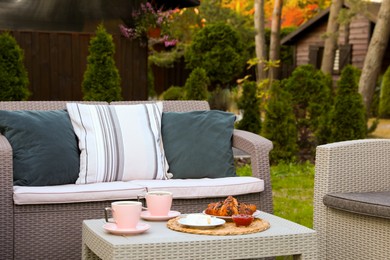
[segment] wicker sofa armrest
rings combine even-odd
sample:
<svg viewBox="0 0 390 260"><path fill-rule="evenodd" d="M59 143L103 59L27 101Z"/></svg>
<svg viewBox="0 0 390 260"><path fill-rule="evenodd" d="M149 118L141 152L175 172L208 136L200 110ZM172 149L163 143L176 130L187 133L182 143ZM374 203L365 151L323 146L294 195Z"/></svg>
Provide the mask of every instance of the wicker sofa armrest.
<svg viewBox="0 0 390 260"><path fill-rule="evenodd" d="M323 202L324 196L330 193L365 192L385 191L390 189L390 177L389 173L390 167L390 140L382 139L365 139L358 140L339 142L318 146L316 150L315 172L314 195L314 229L318 232L319 252L320 259L326 259L327 237L332 227L328 220L330 212Z"/></svg>
<svg viewBox="0 0 390 260"><path fill-rule="evenodd" d="M263 195L260 199L261 210L271 213L273 213L272 191L270 175L270 168L269 153L272 149L273 145L271 141L259 135L249 132L235 129L233 135L233 147L237 148L249 154L251 159L252 175L254 177L261 178L264 182L264 188Z"/></svg>
<svg viewBox="0 0 390 260"><path fill-rule="evenodd" d="M1 168L0 182L4 185L10 185L9 191L10 189L12 192L13 173L13 155L12 148L6 137L0 134L0 170ZM2 190L6 186L1 186Z"/></svg>
<svg viewBox="0 0 390 260"><path fill-rule="evenodd" d="M318 146L316 150L315 173L314 198L314 222L319 218L317 214L322 214L324 209L323 198L328 193L363 192L382 191L390 189L390 177L389 173L390 167L390 140L384 139L362 139L364 140L345 141Z"/></svg>
<svg viewBox="0 0 390 260"><path fill-rule="evenodd" d="M13 165L12 152L12 148L8 141L4 136L0 134L0 206L3 211L0 215L0 225L2 229L2 232L0 232L0 242L2 245L2 251L0 254L0 259L13 259L13 247L14 243L13 238L14 226L13 217Z"/></svg>
<svg viewBox="0 0 390 260"><path fill-rule="evenodd" d="M383 191L390 189L390 177L389 173L390 167L390 140L386 139L362 139L364 140L345 141L318 146L316 151L315 172L315 201L322 202L324 195L329 193L358 192Z"/></svg>

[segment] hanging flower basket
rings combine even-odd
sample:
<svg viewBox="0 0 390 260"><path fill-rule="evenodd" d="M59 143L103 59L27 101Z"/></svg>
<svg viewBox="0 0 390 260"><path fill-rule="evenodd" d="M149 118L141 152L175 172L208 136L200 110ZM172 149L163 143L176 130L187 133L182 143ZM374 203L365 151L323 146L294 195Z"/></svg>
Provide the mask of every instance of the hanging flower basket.
<svg viewBox="0 0 390 260"><path fill-rule="evenodd" d="M172 14L176 11L174 10L162 11L162 9L155 9L149 1L145 3L141 3L138 9L133 10L132 15L133 20L132 22L132 26L128 27L124 25L119 26L121 33L124 37L131 39L136 39L138 38L142 40L142 44L146 43L152 46L156 43L162 41L164 44L165 48L169 47L171 48L175 46L177 42L177 40L171 38L169 34L169 27L172 20Z"/></svg>
<svg viewBox="0 0 390 260"><path fill-rule="evenodd" d="M150 27L147 32L148 37L151 38L160 38L161 34L161 28L159 27Z"/></svg>

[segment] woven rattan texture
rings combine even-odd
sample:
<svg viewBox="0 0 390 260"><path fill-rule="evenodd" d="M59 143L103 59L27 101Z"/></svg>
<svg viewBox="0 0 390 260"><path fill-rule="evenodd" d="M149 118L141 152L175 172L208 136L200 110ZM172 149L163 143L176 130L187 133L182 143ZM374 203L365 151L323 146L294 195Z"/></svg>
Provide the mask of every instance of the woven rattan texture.
<svg viewBox="0 0 390 260"><path fill-rule="evenodd" d="M85 219L101 218L103 213L102 209L110 204L111 201L63 204L37 205L14 205L12 198L13 194L12 153L11 147L6 139L0 135L0 168L1 172L0 179L0 204L4 212L0 216L0 224L2 231L0 235L0 259L54 259L58 260L65 259L80 259L81 247L81 221ZM269 175L269 159L268 154L273 145L270 141L253 134L236 130L233 137L233 145L251 155L253 175L264 179L265 192L236 196L239 200L257 205L260 210L267 212L273 212L272 199L272 193ZM44 110L65 109L67 101L18 101L16 102L0 102L0 110ZM197 199L174 200L172 209L187 213L200 212L205 209L208 203L225 198L214 198L210 199L201 198ZM172 111L183 112L195 110L208 110L210 105L205 101L164 101L164 111ZM115 104L127 104L143 103L152 101L128 101ZM84 103L105 104L104 102L82 102Z"/></svg>
<svg viewBox="0 0 390 260"><path fill-rule="evenodd" d="M255 219L250 225L246 227L242 226L237 227L234 222L227 222L220 226L212 228L207 229L195 228L181 225L178 221L181 218L179 217L172 219L167 222L167 227L171 229L176 231L194 234L207 235L238 235L254 233L264 231L270 227L270 225L268 221L261 219Z"/></svg>
<svg viewBox="0 0 390 260"><path fill-rule="evenodd" d="M13 200L12 196L13 192L13 186L12 163L12 149L10 145L5 137L0 135L0 156L1 160L0 167L0 206L2 210L0 217L0 225L1 229L0 236L0 244L1 248L0 253L0 259L12 259L13 255L13 236L14 232L13 211Z"/></svg>
<svg viewBox="0 0 390 260"><path fill-rule="evenodd" d="M319 259L330 260L338 259L347 260L372 259L370 260L390 259L390 249L388 245L390 240L390 224L388 220L375 217L362 216L328 208L323 203L323 197L328 193L351 192L388 191L390 187L390 140L382 139L369 139L363 140L349 141L317 146L315 173L314 206L314 228L318 232L319 250Z"/></svg>
<svg viewBox="0 0 390 260"><path fill-rule="evenodd" d="M210 108L208 102L204 101L163 101L163 111L166 112L174 111L177 112L186 112L200 110L209 110ZM121 101L119 102L111 102L110 104L116 105L125 104L134 104L147 103L151 103L155 101Z"/></svg>
<svg viewBox="0 0 390 260"><path fill-rule="evenodd" d="M264 190L261 194L260 198L260 202L261 210L266 212L273 213L272 189L271 185L270 174L269 153L273 147L272 142L262 137L252 133L239 130L235 130L233 137L233 147L239 148L239 149L244 151L251 155L251 162L252 176L259 178L264 180Z"/></svg>
<svg viewBox="0 0 390 260"><path fill-rule="evenodd" d="M316 234L310 229L268 214L264 214L260 217L266 219L271 223L271 228L263 232L242 235L224 236L214 236L191 234L173 231L166 228L166 222L149 222L152 228L144 234L132 236L117 236L109 234L103 230L104 219L85 221L83 225L83 259L95 259L95 254L104 259L179 259L250 259L262 257L268 257L280 255L290 255L301 256L293 259L317 259L316 240Z"/></svg>

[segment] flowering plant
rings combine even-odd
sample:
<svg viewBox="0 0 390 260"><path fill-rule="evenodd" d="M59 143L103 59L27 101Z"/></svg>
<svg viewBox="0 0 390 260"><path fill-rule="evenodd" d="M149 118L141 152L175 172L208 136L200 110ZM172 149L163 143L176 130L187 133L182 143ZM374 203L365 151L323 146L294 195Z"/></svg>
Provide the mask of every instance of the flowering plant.
<svg viewBox="0 0 390 260"><path fill-rule="evenodd" d="M160 29L163 35L162 38L163 41L171 46L174 41L172 41L167 33L168 29L169 29L170 17L174 11L173 10L165 11L160 10L162 9L155 10L152 5L148 2L144 3L141 3L139 9L132 12L133 23L133 27L129 28L123 25L120 25L120 29L122 34L127 38L133 39L140 38L145 38L150 30L154 28Z"/></svg>

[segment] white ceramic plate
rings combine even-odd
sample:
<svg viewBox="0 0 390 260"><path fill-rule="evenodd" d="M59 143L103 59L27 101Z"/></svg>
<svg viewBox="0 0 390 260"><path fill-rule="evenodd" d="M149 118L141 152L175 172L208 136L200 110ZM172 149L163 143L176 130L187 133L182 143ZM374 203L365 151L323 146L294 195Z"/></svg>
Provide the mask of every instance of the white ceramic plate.
<svg viewBox="0 0 390 260"><path fill-rule="evenodd" d="M167 216L152 216L149 211L142 211L141 214L141 218L145 219L146 220L157 221L161 221L168 220L175 217L179 216L181 213L177 211L169 211L169 212Z"/></svg>
<svg viewBox="0 0 390 260"><path fill-rule="evenodd" d="M144 232L148 230L151 226L148 224L143 223L139 223L134 229L124 229L118 228L116 224L114 223L107 223L103 225L103 228L110 233L117 235L126 235L139 234Z"/></svg>
<svg viewBox="0 0 390 260"><path fill-rule="evenodd" d="M232 217L230 216L218 216L206 214L204 210L202 213L206 215L213 216L218 218L223 219L227 221L232 221ZM255 217L260 214L260 211L258 210L256 210L252 215Z"/></svg>
<svg viewBox="0 0 390 260"><path fill-rule="evenodd" d="M197 224L199 223L189 221L186 217L183 217L178 220L178 222L179 224L188 226L192 227L201 228L209 228L218 226L223 225L226 221L222 219L214 217L211 217L211 223L209 224Z"/></svg>

